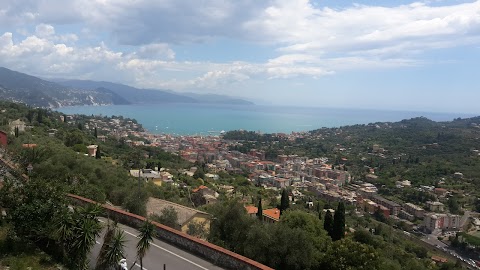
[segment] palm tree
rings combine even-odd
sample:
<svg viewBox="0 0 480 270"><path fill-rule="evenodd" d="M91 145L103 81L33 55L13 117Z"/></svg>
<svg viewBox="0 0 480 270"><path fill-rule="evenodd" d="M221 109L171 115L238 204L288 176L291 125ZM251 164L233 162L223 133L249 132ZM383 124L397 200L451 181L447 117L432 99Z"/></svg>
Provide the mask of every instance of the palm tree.
<svg viewBox="0 0 480 270"><path fill-rule="evenodd" d="M143 258L146 254L146 253L150 246L150 244L153 240L153 238L155 235L155 226L147 219L139 230L141 232L140 233L137 237L139 238L139 242L137 244L137 258L140 262L140 268L143 269ZM135 265L135 263L131 266Z"/></svg>
<svg viewBox="0 0 480 270"><path fill-rule="evenodd" d="M70 247L69 253L72 258L72 262L76 269L88 269L88 255L91 249L96 244L96 239L100 234L102 227L97 217L102 209L97 205L90 205L84 208L82 207L77 207L74 211L74 217L73 236Z"/></svg>
<svg viewBox="0 0 480 270"><path fill-rule="evenodd" d="M98 257L96 268L100 270L107 269L115 269L121 259L124 258L125 237L123 231L119 229L116 223L112 227L109 226L105 235L103 244Z"/></svg>

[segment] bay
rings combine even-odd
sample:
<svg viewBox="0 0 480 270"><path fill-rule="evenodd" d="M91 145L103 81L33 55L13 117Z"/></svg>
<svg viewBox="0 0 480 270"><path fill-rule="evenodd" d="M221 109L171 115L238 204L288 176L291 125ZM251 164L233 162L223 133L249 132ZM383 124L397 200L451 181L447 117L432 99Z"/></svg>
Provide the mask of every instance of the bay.
<svg viewBox="0 0 480 270"><path fill-rule="evenodd" d="M259 131L265 133L286 133L312 130L324 127L338 127L347 125L364 124L379 122L393 122L422 116L435 121L449 121L459 117L463 118L475 116L471 114L464 114L429 112L397 111L391 111L356 109L296 107L252 105L182 104L151 104L147 105L121 105L99 106L81 106L63 107L56 110L69 114L101 115L106 116L119 115L135 119L140 123L151 133L165 133L177 135L200 135L217 134L222 130L226 131L242 129L252 131Z"/></svg>

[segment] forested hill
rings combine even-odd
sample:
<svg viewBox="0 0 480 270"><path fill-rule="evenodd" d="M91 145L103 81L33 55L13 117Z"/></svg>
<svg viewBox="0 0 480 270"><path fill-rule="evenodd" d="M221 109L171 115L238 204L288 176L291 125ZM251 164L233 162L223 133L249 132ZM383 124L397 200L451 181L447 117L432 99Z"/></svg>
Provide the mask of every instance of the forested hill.
<svg viewBox="0 0 480 270"><path fill-rule="evenodd" d="M4 100L24 103L36 107L47 107L52 108L64 106L83 105L99 105L122 104L128 104L130 103L117 94L107 89L91 89L87 90L68 87L52 82L43 80L33 76L0 67L0 98Z"/></svg>
<svg viewBox="0 0 480 270"><path fill-rule="evenodd" d="M208 94L178 93L173 91L156 89L141 89L122 84L100 81L78 80L69 80L59 79L54 82L42 79L29 75L2 67L0 67L0 99L5 101L20 102L34 107L53 108L66 106L87 105L109 105L142 104L185 103L221 104L242 105L253 105L252 102L230 96Z"/></svg>
<svg viewBox="0 0 480 270"><path fill-rule="evenodd" d="M427 184L432 185L436 183L442 178L450 178L454 172L461 172L466 176L461 185L480 185L480 170L480 157L477 152L480 147L480 117L462 119L458 118L452 121L436 122L422 117L392 123L388 122L381 122L364 125L356 125L333 128L323 128L297 135L273 134L262 134L246 131L231 131L226 133L224 139L242 140L242 144L236 146L231 149L246 152L250 149L265 150L267 158L274 160L281 154L295 154L312 158L319 157L327 157L336 165L344 164L357 177L363 177L373 170L383 184L393 184L396 180L405 179L411 180L413 185Z"/></svg>

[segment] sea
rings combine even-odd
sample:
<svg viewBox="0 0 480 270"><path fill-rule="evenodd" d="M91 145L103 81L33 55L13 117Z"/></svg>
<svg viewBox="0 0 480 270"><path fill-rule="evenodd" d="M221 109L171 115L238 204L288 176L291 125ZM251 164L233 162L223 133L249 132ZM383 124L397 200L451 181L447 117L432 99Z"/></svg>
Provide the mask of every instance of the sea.
<svg viewBox="0 0 480 270"><path fill-rule="evenodd" d="M472 114L427 112L377 110L359 109L296 107L261 105L234 105L212 104L157 104L153 105L120 105L98 106L81 106L63 107L56 110L69 114L77 114L111 116L120 116L136 119L148 132L156 134L189 135L216 135L222 131L239 130L257 131L263 133L288 133L314 130L324 127L339 127L348 125L365 124L380 122L393 122L416 117L424 117L436 121L450 121L457 117L464 118L476 116Z"/></svg>

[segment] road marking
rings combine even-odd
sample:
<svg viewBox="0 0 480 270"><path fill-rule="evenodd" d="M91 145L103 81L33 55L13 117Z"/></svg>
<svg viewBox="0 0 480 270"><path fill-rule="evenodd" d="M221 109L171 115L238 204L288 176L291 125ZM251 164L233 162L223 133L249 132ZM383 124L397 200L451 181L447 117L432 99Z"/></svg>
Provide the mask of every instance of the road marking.
<svg viewBox="0 0 480 270"><path fill-rule="evenodd" d="M177 254L169 250L155 244L156 243L151 243L151 245L167 252L177 257L194 265L200 268L205 270L209 270L209 269L202 266L192 261ZM126 233L137 238L139 238L138 236L125 230L122 230Z"/></svg>

